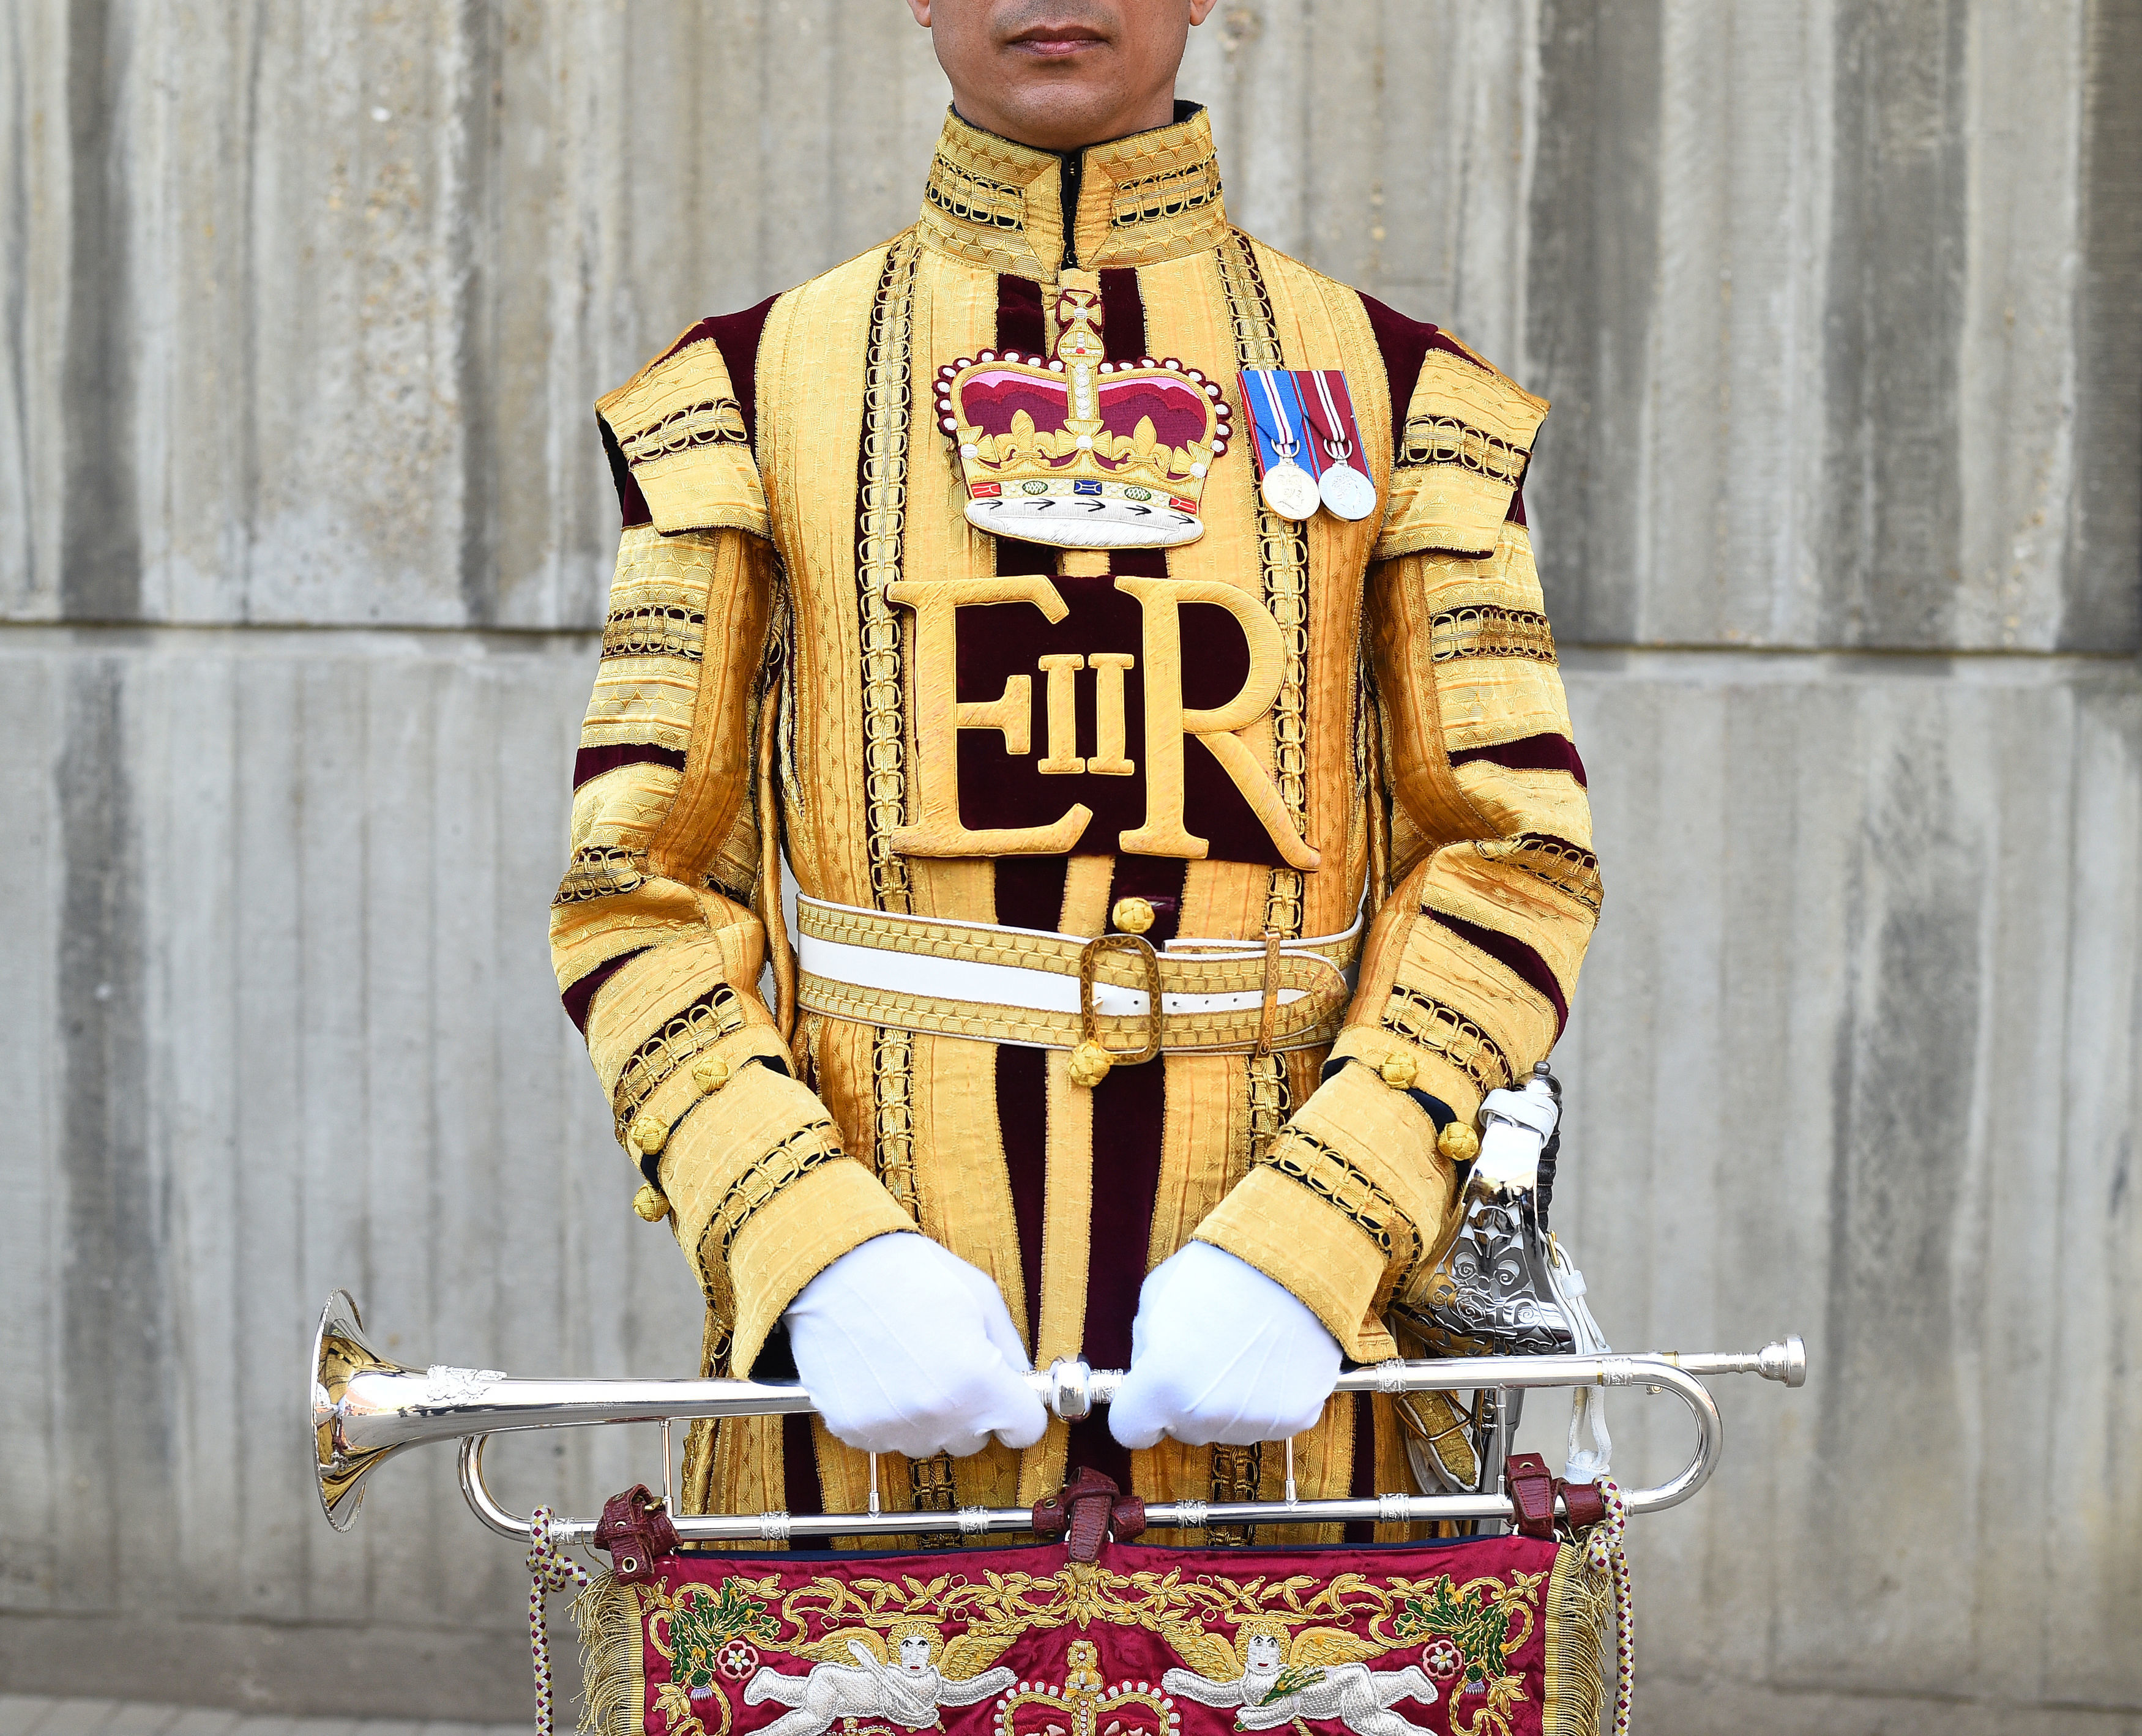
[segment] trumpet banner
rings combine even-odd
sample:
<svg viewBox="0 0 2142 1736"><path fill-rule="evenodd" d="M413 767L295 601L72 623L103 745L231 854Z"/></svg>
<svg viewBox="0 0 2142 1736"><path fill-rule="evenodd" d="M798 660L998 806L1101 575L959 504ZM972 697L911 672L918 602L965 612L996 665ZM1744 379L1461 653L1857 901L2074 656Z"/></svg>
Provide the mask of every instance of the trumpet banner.
<svg viewBox="0 0 2142 1736"><path fill-rule="evenodd" d="M1615 1666L1611 1581L1577 1545L1514 1536L1343 1549L1191 1549L1108 1542L1094 1564L1073 1562L1060 1544L896 1555L678 1555L659 1559L644 1584L603 1576L575 1605L587 1670L582 1729L600 1736L1230 1736L1239 1731L1289 1731L1299 1736L1587 1736L1597 1730Z"/></svg>

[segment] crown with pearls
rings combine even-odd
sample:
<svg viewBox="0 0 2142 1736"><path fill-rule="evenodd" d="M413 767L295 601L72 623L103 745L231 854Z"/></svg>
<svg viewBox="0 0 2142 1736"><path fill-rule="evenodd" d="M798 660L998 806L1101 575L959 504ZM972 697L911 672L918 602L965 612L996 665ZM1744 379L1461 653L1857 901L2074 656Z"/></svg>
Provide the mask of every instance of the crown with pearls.
<svg viewBox="0 0 2142 1736"><path fill-rule="evenodd" d="M1219 386L1174 359L1108 362L1098 331L1098 296L1093 290L1066 288L1059 293L1055 318L1060 331L1053 358L987 350L939 367L935 384L938 424L957 445L969 496L965 511L970 522L994 533L1062 548L1167 547L1196 540L1204 531L1197 511L1210 464L1227 449L1231 411Z"/></svg>

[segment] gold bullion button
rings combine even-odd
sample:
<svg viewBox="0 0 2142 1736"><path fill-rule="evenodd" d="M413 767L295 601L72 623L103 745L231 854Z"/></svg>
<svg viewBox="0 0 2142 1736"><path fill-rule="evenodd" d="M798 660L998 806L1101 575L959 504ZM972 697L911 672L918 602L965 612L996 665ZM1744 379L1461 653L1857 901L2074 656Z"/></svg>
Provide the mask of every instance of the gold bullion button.
<svg viewBox="0 0 2142 1736"><path fill-rule="evenodd" d="M1441 1156L1454 1163L1469 1162L1479 1152L1479 1137L1470 1124L1454 1119L1442 1130L1438 1140L1437 1148Z"/></svg>
<svg viewBox="0 0 2142 1736"><path fill-rule="evenodd" d="M650 1223L660 1221L669 1215L670 1206L663 1192L651 1183L644 1183L637 1191L633 1201L633 1209L640 1218Z"/></svg>
<svg viewBox="0 0 2142 1736"><path fill-rule="evenodd" d="M710 1095L720 1090L732 1078L732 1069L728 1062L718 1058L708 1058L695 1063L691 1069L692 1080L703 1095Z"/></svg>
<svg viewBox="0 0 2142 1736"><path fill-rule="evenodd" d="M1113 1058L1107 1048L1097 1040L1087 1039L1080 1043L1071 1053L1069 1066L1069 1077L1074 1084L1088 1088L1097 1086L1112 1068Z"/></svg>
<svg viewBox="0 0 2142 1736"><path fill-rule="evenodd" d="M650 1156L659 1153L666 1142L667 1128L660 1120L651 1115L642 1115L632 1123L629 1131L630 1140L641 1153Z"/></svg>
<svg viewBox="0 0 2142 1736"><path fill-rule="evenodd" d="M1386 1055L1379 1067L1379 1075L1386 1083L1395 1088L1404 1089L1411 1087L1418 1073L1418 1060L1412 1054L1400 1051L1394 1051Z"/></svg>
<svg viewBox="0 0 2142 1736"><path fill-rule="evenodd" d="M1152 929L1156 920L1156 912L1152 904L1143 897L1127 896L1115 902L1112 912L1112 923L1118 930L1129 935L1142 935Z"/></svg>

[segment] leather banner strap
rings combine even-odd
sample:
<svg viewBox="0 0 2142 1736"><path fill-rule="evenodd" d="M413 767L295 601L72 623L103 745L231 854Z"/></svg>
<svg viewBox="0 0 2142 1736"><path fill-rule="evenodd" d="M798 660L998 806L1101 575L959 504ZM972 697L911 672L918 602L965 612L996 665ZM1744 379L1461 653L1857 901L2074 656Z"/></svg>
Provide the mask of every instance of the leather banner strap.
<svg viewBox="0 0 2142 1736"><path fill-rule="evenodd" d="M1517 1512L1517 1528L1520 1534L1542 1539L1553 1538L1556 1500L1562 1502L1571 1530L1581 1531L1604 1519L1606 1509L1602 1492L1594 1484L1569 1482L1552 1476L1541 1454L1522 1453L1511 1456L1506 1472L1506 1483Z"/></svg>

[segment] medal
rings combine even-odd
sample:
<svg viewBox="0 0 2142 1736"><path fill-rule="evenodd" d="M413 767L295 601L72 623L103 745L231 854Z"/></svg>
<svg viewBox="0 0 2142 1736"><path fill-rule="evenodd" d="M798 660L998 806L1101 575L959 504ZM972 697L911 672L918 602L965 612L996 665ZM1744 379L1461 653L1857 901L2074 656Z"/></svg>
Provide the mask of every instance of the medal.
<svg viewBox="0 0 2142 1736"><path fill-rule="evenodd" d="M1375 510L1378 497L1373 480L1350 462L1355 448L1350 416L1343 416L1335 399L1330 382L1333 371L1315 369L1310 373L1325 418L1325 431L1320 439L1328 461L1318 482L1321 503L1336 516L1352 522L1365 519Z"/></svg>
<svg viewBox="0 0 2142 1736"><path fill-rule="evenodd" d="M1291 420L1276 387L1278 370L1260 369L1246 372L1245 380L1254 380L1261 392L1271 422L1269 428L1256 414L1254 402L1249 406L1258 428L1260 451L1269 446L1271 456L1265 466L1260 491L1266 506L1276 515L1295 521L1305 521L1316 512L1320 499L1315 479L1296 461L1302 448Z"/></svg>

